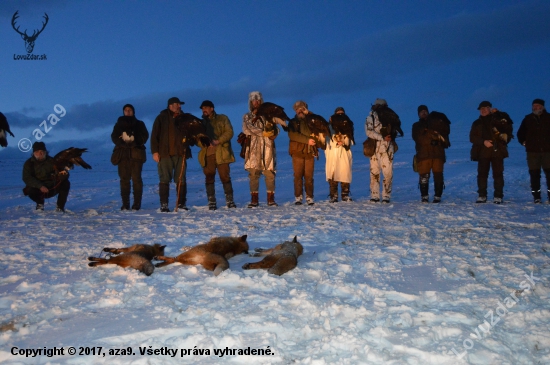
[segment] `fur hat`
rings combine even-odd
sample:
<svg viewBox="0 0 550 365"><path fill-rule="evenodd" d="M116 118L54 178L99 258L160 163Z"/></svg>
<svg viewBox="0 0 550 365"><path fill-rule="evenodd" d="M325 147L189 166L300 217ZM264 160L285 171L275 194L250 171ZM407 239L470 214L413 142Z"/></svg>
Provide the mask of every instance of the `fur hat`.
<svg viewBox="0 0 550 365"><path fill-rule="evenodd" d="M200 107L201 109L206 106L206 107L210 107L214 108L214 104L209 100L205 100L201 103Z"/></svg>
<svg viewBox="0 0 550 365"><path fill-rule="evenodd" d="M374 103L374 105L387 106L387 102L386 100L381 98L377 98Z"/></svg>
<svg viewBox="0 0 550 365"><path fill-rule="evenodd" d="M536 99L534 100L533 100L532 104L538 104L544 106L545 106L545 104L544 100L540 99Z"/></svg>
<svg viewBox="0 0 550 365"><path fill-rule="evenodd" d="M32 147L33 148L33 152L40 151L47 151L46 148L45 143L43 142L35 142Z"/></svg>
<svg viewBox="0 0 550 365"><path fill-rule="evenodd" d="M257 100L258 100L262 103L264 102L262 94L258 91L254 91L249 93L249 103L248 101L249 106L249 110L252 111L253 109L252 105L252 101Z"/></svg>
<svg viewBox="0 0 550 365"><path fill-rule="evenodd" d="M295 102L293 106L294 111L297 111L298 109L305 108L307 111L308 107L308 104L305 102L300 100L296 102Z"/></svg>
<svg viewBox="0 0 550 365"><path fill-rule="evenodd" d="M492 107L492 104L488 101L482 101L479 105L477 109L479 110L484 107Z"/></svg>
<svg viewBox="0 0 550 365"><path fill-rule="evenodd" d="M334 114L336 114L340 111L342 111L345 115L345 111L343 107L337 107L334 112Z"/></svg>
<svg viewBox="0 0 550 365"><path fill-rule="evenodd" d="M424 111L429 112L428 107L425 105L420 105L419 107L418 105L417 112L419 115L421 111L426 110Z"/></svg>
<svg viewBox="0 0 550 365"><path fill-rule="evenodd" d="M182 105L185 103L182 101L180 101L178 97L171 97L168 101L168 105L171 105L175 103L178 103Z"/></svg>
<svg viewBox="0 0 550 365"><path fill-rule="evenodd" d="M135 115L135 109L133 105L129 104L125 104L123 107L123 112L124 114L124 110L128 107L132 109L134 117Z"/></svg>

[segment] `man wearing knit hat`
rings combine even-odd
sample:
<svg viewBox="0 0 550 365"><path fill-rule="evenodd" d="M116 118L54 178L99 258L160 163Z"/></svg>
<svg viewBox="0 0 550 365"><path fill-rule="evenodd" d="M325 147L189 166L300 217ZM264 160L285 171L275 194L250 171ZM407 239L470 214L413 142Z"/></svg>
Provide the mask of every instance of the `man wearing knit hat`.
<svg viewBox="0 0 550 365"><path fill-rule="evenodd" d="M27 196L36 203L36 210L43 211L45 199L58 195L56 212L64 212L70 188L70 183L68 179L69 174L62 174L56 175L54 168L54 159L49 155L44 142L35 142L33 145L33 155L25 163L23 169L23 180L27 186L23 190L24 195Z"/></svg>
<svg viewBox="0 0 550 365"><path fill-rule="evenodd" d="M532 113L525 116L517 133L518 142L525 147L527 155L527 163L530 177L531 191L534 199L534 203L541 203L541 168L546 176L548 198L550 202L550 114L546 111L544 99L535 99L532 103Z"/></svg>
<svg viewBox="0 0 550 365"><path fill-rule="evenodd" d="M439 203L444 189L444 182L443 173L445 158L445 149L449 147L450 122L445 114L436 112L429 113L427 105L421 105L417 108L419 120L412 125L412 137L415 142L417 168L419 175L419 186L421 194L421 200L424 204L429 202L429 187L430 171L433 171L434 181L434 196L433 203Z"/></svg>

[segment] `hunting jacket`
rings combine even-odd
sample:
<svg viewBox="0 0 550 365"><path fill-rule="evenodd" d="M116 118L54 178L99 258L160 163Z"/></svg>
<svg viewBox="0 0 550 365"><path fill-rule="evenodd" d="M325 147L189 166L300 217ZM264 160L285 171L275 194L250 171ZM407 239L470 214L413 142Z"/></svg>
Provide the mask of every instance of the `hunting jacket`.
<svg viewBox="0 0 550 365"><path fill-rule="evenodd" d="M379 120L378 115L375 111L371 111L366 119L365 130L367 137L376 140L377 142L375 153L378 155L382 153L386 153L392 157L394 153L394 146L392 142L385 141L384 137L383 137L381 132L382 124Z"/></svg>
<svg viewBox="0 0 550 365"><path fill-rule="evenodd" d="M250 144L246 147L245 156L245 163L244 168L246 169L265 170L276 171L276 150L275 141L268 137L264 137L263 133L265 125L265 120L262 118L258 118L253 124L252 122L256 116L252 111L243 115L243 119L242 130L245 135L250 136ZM275 134L276 136L279 132L278 126L276 127Z"/></svg>
<svg viewBox="0 0 550 365"><path fill-rule="evenodd" d="M144 123L134 117L123 116L118 118L118 120L113 129L111 136L111 138L115 146L113 154L119 154L119 160L129 161L130 160L137 160L144 163L146 161L145 144L149 137L149 133ZM134 136L134 140L129 143L125 142L121 137L124 131L129 132Z"/></svg>
<svg viewBox="0 0 550 365"><path fill-rule="evenodd" d="M545 152L550 152L550 115L545 109L539 117L533 113L526 116L523 120L517 133L518 142L526 147L526 152L538 153Z"/></svg>
<svg viewBox="0 0 550 365"><path fill-rule="evenodd" d="M311 136L311 132L306 121L295 116L290 122L288 131L289 139L289 154L293 157L297 157L307 159L313 159L315 151L308 143L309 139L315 139ZM324 145L324 141L317 141L317 148L322 148Z"/></svg>
<svg viewBox="0 0 550 365"><path fill-rule="evenodd" d="M207 136L212 140L217 140L221 143L215 147L216 163L218 165L223 164L227 164L235 162L235 157L231 145L231 139L234 134L232 126L228 117L222 114L216 114L214 111L211 118L204 118L202 122L205 127ZM207 149L209 148L201 146L201 149L198 155L198 159L203 169L206 165Z"/></svg>
<svg viewBox="0 0 550 365"><path fill-rule="evenodd" d="M56 182L54 178L54 159L48 155L43 161L39 161L33 156L26 161L23 168L22 178L25 183L27 187L38 188L45 186L50 189L55 186Z"/></svg>
<svg viewBox="0 0 550 365"><path fill-rule="evenodd" d="M439 159L445 161L445 150L448 146L448 137L450 133L450 128L449 124L439 119L428 116L426 119L421 119L413 124L412 129L412 137L415 142L416 156L417 161L432 159Z"/></svg>
<svg viewBox="0 0 550 365"><path fill-rule="evenodd" d="M180 156L186 155L186 159L191 158L191 151L188 145L183 142L184 136L183 132L176 127L172 113L169 109L165 109L157 116L154 122L150 140L151 154L158 153L162 159L170 156L170 144L172 143L175 149L175 155Z"/></svg>
<svg viewBox="0 0 550 365"><path fill-rule="evenodd" d="M507 148L507 145L513 136L513 124L507 113L499 112L495 113L492 113L484 117L480 116L477 120L473 122L470 133L470 141L473 145L472 148L479 148L479 159L506 158L509 156ZM493 140L493 147L487 147L483 144L485 140ZM501 134L506 134L506 140L501 138Z"/></svg>

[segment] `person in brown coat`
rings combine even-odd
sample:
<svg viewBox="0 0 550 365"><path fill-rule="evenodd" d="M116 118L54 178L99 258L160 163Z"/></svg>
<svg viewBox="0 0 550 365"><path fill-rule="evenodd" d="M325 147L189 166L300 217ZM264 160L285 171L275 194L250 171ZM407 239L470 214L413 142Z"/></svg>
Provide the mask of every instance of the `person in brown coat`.
<svg viewBox="0 0 550 365"><path fill-rule="evenodd" d="M412 129L412 137L415 142L417 168L419 175L419 184L421 195L421 201L425 203L429 202L429 187L430 171L433 171L434 181L434 196L433 203L439 203L444 189L444 178L443 176L444 164L446 160L445 149L449 147L450 122L445 114L436 112L429 113L427 105L419 105L418 110L419 121L413 124Z"/></svg>
<svg viewBox="0 0 550 365"><path fill-rule="evenodd" d="M525 116L517 133L518 142L525 147L527 155L527 163L530 177L531 189L534 199L534 203L541 203L541 185L540 181L541 177L541 167L545 174L547 185L549 202L550 200L550 115L545 109L545 102L541 99L535 99L532 104L532 114Z"/></svg>

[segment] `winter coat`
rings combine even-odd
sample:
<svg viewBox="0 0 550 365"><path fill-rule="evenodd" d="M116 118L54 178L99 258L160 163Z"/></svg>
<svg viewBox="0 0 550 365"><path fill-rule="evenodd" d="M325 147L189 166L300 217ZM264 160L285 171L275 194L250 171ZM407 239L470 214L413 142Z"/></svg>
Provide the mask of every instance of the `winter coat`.
<svg viewBox="0 0 550 365"><path fill-rule="evenodd" d="M526 116L525 116L517 133L518 142L526 147L526 152L532 152L536 153L545 152L550 152L550 114L544 109L540 117L532 113Z"/></svg>
<svg viewBox="0 0 550 365"><path fill-rule="evenodd" d="M478 159L506 158L509 156L507 148L507 145L513 136L513 123L508 114L501 112L495 112L484 117L480 116L477 120L473 122L470 133L470 141L472 144L472 156L477 153ZM485 140L489 140L493 141L493 147L487 147L483 144ZM507 134L504 140L501 134Z"/></svg>
<svg viewBox="0 0 550 365"><path fill-rule="evenodd" d="M212 118L206 118L202 120L206 130L206 133L211 140L218 140L220 143L215 147L216 165L232 163L235 162L235 157L231 145L231 139L234 134L232 126L227 116L222 114L217 114L213 112ZM201 149L198 155L198 159L203 169L206 165L206 160L208 148L201 146Z"/></svg>
<svg viewBox="0 0 550 365"><path fill-rule="evenodd" d="M169 109L165 109L157 116L154 122L150 140L151 154L158 153L162 159L170 156L170 143L173 142L175 149L175 155L180 156L186 155L186 159L191 158L191 150L187 143L183 143L184 136L183 132L176 127L172 113ZM175 133L170 133L171 129Z"/></svg>
<svg viewBox="0 0 550 365"><path fill-rule="evenodd" d="M55 180L54 175L54 159L48 155L43 161L39 161L33 156L24 163L22 177L27 187L38 188L45 186L50 189L54 187L58 181ZM68 174L61 178L68 178Z"/></svg>
<svg viewBox="0 0 550 365"><path fill-rule="evenodd" d="M118 118L118 120L113 129L111 136L111 138L115 146L111 160L114 164L118 164L121 160L125 161L134 160L144 163L146 160L146 147L144 146L150 136L144 123L134 117L123 116ZM122 139L123 131L135 138L132 142L127 142Z"/></svg>
<svg viewBox="0 0 550 365"><path fill-rule="evenodd" d="M245 163L244 168L247 169L265 170L276 171L276 150L274 138L264 137L263 133L265 125L265 120L262 118L258 118L253 124L252 122L256 115L251 112L244 114L243 119L242 130L245 135L250 136L250 145L246 147L245 156ZM275 136L277 136L280 128L276 127L275 132Z"/></svg>
<svg viewBox="0 0 550 365"><path fill-rule="evenodd" d="M390 141L391 142L386 141L382 135L382 124L379 120L376 111L371 111L366 119L365 130L367 137L373 139L377 140L377 144L375 152L377 154L384 153L388 153L388 155L393 156L394 152L394 143L396 142Z"/></svg>
<svg viewBox="0 0 550 365"><path fill-rule="evenodd" d="M327 181L329 180L333 180L338 182L351 183L352 177L352 154L350 148L351 144L352 144L348 137L343 135L341 136L343 145L338 145L337 142L338 136L334 135L334 130L331 128L332 137L327 145L325 152L326 162L325 168Z"/></svg>
<svg viewBox="0 0 550 365"><path fill-rule="evenodd" d="M415 142L416 156L417 161L432 159L438 159L446 161L445 150L449 145L450 125L446 122L430 115L425 119L421 119L412 125L412 137Z"/></svg>
<svg viewBox="0 0 550 365"><path fill-rule="evenodd" d="M289 153L292 157L296 157L308 159L314 158L315 150L308 143L309 139L313 139L309 128L306 121L295 116L290 122L288 130L289 142ZM323 141L317 141L316 147L323 148L326 143Z"/></svg>

